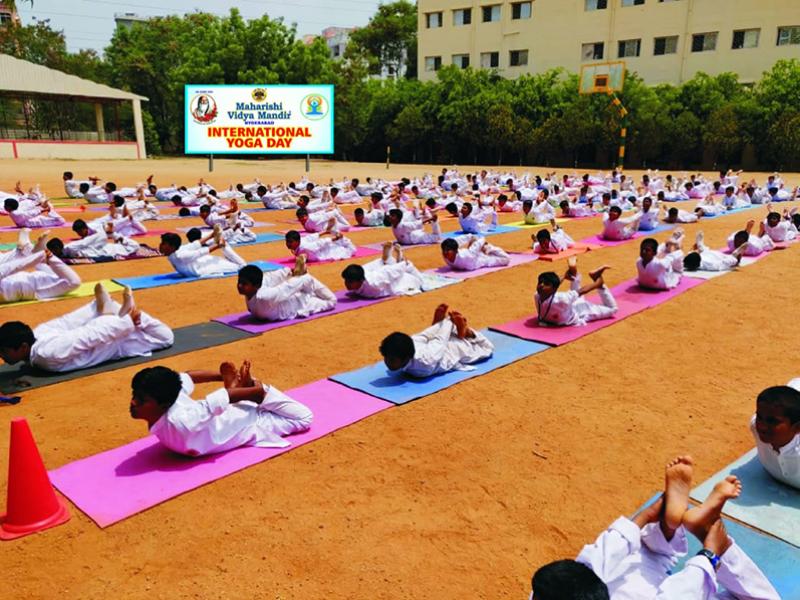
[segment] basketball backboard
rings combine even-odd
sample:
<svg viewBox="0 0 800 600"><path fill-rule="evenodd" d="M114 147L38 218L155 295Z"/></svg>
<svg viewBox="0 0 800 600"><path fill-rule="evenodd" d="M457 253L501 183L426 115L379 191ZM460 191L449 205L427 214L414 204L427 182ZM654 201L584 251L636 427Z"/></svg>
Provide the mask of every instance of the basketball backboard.
<svg viewBox="0 0 800 600"><path fill-rule="evenodd" d="M579 90L581 94L586 94L620 92L623 90L625 75L625 64L622 60L615 62L595 63L582 66L580 78L580 86Z"/></svg>

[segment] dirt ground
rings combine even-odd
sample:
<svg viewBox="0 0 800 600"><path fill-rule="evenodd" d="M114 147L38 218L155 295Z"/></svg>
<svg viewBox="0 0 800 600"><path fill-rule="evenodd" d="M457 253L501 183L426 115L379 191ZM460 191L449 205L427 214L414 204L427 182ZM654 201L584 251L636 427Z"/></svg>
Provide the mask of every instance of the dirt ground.
<svg viewBox="0 0 800 600"><path fill-rule="evenodd" d="M799 375L796 284L800 247L792 247L732 275L712 280L667 302L572 343L542 353L406 405L386 411L278 457L212 483L103 530L72 505L72 521L47 532L0 545L5 598L249 598L280 599L341 598L526 598L536 566L558 558L572 557L617 516L630 513L660 488L665 460L688 452L696 459L696 480L700 482L754 446L747 427L759 390ZM535 276L550 266L536 261L416 297L404 298L282 329L235 343L164 360L173 369L214 368L223 360L253 359L256 374L283 390L377 361L380 339L391 330L417 331L428 325L435 305L447 301L479 328L532 314ZM128 417L129 383L138 366L26 392L19 406L0 409L0 474L7 471L8 421L15 416L27 417L49 469L144 437L146 426ZM301 178L304 161L217 161L212 175L203 159L137 161L0 161L0 190L39 182L50 196L63 196L60 172L69 168L80 178L93 174L129 186L153 173L157 183L192 183L202 176L219 187L257 177L270 183ZM231 278L193 283L136 292L138 305L175 328L245 309ZM438 171L440 167L312 162L311 176L320 181L342 176L398 177ZM636 242L592 252L579 258L582 270L610 263L607 281L612 285L635 275ZM117 275L169 272L165 258L76 267L84 281ZM35 325L87 302L77 299L0 309L1 321L16 319ZM728 234L765 212L759 209L702 223L709 246L722 246ZM241 249L244 259L271 259L288 254L281 241ZM441 264L437 248L411 249L407 254L421 270ZM312 267L313 273L333 289L342 288L340 263ZM493 237L506 250L523 250L530 242L528 230ZM566 223L567 232L578 240L600 230L598 218ZM255 214L276 226L258 231L287 228L290 211ZM387 239L387 230L353 232L357 245ZM161 221L147 226L168 229L177 222ZM445 230L457 229L457 221L445 219ZM698 225L689 225L686 238L693 239ZM2 233L0 242L14 241L14 234Z"/></svg>

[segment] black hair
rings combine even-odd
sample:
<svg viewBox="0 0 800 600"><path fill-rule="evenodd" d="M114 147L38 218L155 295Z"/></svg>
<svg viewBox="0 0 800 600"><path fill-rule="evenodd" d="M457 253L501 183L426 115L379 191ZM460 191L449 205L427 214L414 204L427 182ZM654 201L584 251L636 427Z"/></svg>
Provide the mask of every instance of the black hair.
<svg viewBox="0 0 800 600"><path fill-rule="evenodd" d="M555 272L549 271L540 273L538 277L538 283L543 283L551 285L555 290L560 286L561 280Z"/></svg>
<svg viewBox="0 0 800 600"><path fill-rule="evenodd" d="M370 196L371 200L375 201L379 201L383 199L383 194L379 192L375 191L370 194Z"/></svg>
<svg viewBox="0 0 800 600"><path fill-rule="evenodd" d="M67 171L63 172L63 177L67 180L72 180L74 177L73 173L70 171Z"/></svg>
<svg viewBox="0 0 800 600"><path fill-rule="evenodd" d="M48 250L54 255L60 258L63 256L64 244L62 240L58 238L54 238L47 241L46 245Z"/></svg>
<svg viewBox="0 0 800 600"><path fill-rule="evenodd" d="M177 194L174 194L170 199L173 204L177 205L181 205L181 195Z"/></svg>
<svg viewBox="0 0 800 600"><path fill-rule="evenodd" d="M238 278L259 288L262 286L263 280L263 272L257 265L247 265L238 270Z"/></svg>
<svg viewBox="0 0 800 600"><path fill-rule="evenodd" d="M183 217L192 215L191 214L191 210L187 207L181 207L179 210L178 215Z"/></svg>
<svg viewBox="0 0 800 600"><path fill-rule="evenodd" d="M359 207L354 210L354 215L357 216L362 215L362 217L365 213L364 209L360 207Z"/></svg>
<svg viewBox="0 0 800 600"><path fill-rule="evenodd" d="M679 211L679 209L675 207L672 207L668 209L668 215L671 216L677 216Z"/></svg>
<svg viewBox="0 0 800 600"><path fill-rule="evenodd" d="M299 220L299 218L304 216L308 216L308 212L305 208L301 207L296 210L296 216Z"/></svg>
<svg viewBox="0 0 800 600"><path fill-rule="evenodd" d="M360 265L356 264L350 264L342 271L341 275L344 280L347 281L363 282L365 279L365 272L364 268Z"/></svg>
<svg viewBox="0 0 800 600"><path fill-rule="evenodd" d="M779 407L785 416L789 419L792 424L797 424L800 420L800 391L788 386L773 386L762 391L757 398L757 403L764 403Z"/></svg>
<svg viewBox="0 0 800 600"><path fill-rule="evenodd" d="M544 189L542 190L541 191L542 196L543 195L545 199L549 198L550 193L549 190L545 189Z"/></svg>
<svg viewBox="0 0 800 600"><path fill-rule="evenodd" d="M445 238L440 244L442 251L458 251L459 247L458 243L455 239L451 238Z"/></svg>
<svg viewBox="0 0 800 600"><path fill-rule="evenodd" d="M267 189L264 185L259 185L256 190L256 193L260 196L262 196L267 193Z"/></svg>
<svg viewBox="0 0 800 600"><path fill-rule="evenodd" d="M772 219L776 219L780 220L782 218L781 217L780 213L774 211L767 213L767 220Z"/></svg>
<svg viewBox="0 0 800 600"><path fill-rule="evenodd" d="M791 216L792 221L796 228L800 229L800 213L796 213Z"/></svg>
<svg viewBox="0 0 800 600"><path fill-rule="evenodd" d="M533 575L531 583L534 600L609 600L610 596L606 585L588 566L573 560L559 560L540 567Z"/></svg>
<svg viewBox="0 0 800 600"><path fill-rule="evenodd" d="M445 209L448 213L452 214L456 214L458 211L458 207L456 203L454 202L450 202L446 204Z"/></svg>
<svg viewBox="0 0 800 600"><path fill-rule="evenodd" d="M414 357L415 351L413 340L409 335L401 332L394 332L384 338L380 345L379 350L381 354L384 358L389 357L398 358L407 362Z"/></svg>
<svg viewBox="0 0 800 600"><path fill-rule="evenodd" d="M749 241L750 234L746 230L742 230L735 233L733 240L734 248L737 248L743 244Z"/></svg>
<svg viewBox="0 0 800 600"><path fill-rule="evenodd" d="M301 238L300 233L295 230L288 230L285 235L285 242L300 242Z"/></svg>
<svg viewBox="0 0 800 600"><path fill-rule="evenodd" d="M125 202L125 200L122 196L116 195L114 195L112 199L112 200L114 204L117 208L124 206Z"/></svg>
<svg viewBox="0 0 800 600"><path fill-rule="evenodd" d="M84 220L80 219L76 219L73 223L71 227L71 228L75 233L79 233L79 231L83 229L88 227L87 223Z"/></svg>
<svg viewBox="0 0 800 600"><path fill-rule="evenodd" d="M383 221L383 225L386 227L390 227L391 226L391 222L388 214L385 214L384 217Z"/></svg>
<svg viewBox="0 0 800 600"><path fill-rule="evenodd" d="M471 203L467 201L462 204L462 208L466 208L468 209L468 213L471 213L473 209L472 203Z"/></svg>
<svg viewBox="0 0 800 600"><path fill-rule="evenodd" d="M569 207L569 203L567 200L563 200L559 203L559 207L562 209L568 209Z"/></svg>
<svg viewBox="0 0 800 600"><path fill-rule="evenodd" d="M354 187L356 187L360 182L358 178L354 178L352 179L351 180L351 185Z"/></svg>
<svg viewBox="0 0 800 600"><path fill-rule="evenodd" d="M726 187L726 192L734 192L735 190L734 186L730 186Z"/></svg>
<svg viewBox="0 0 800 600"><path fill-rule="evenodd" d="M609 213L613 212L617 213L621 215L622 211L622 209L618 206L614 205L616 206L611 206L609 209Z"/></svg>
<svg viewBox="0 0 800 600"><path fill-rule="evenodd" d="M696 271L699 269L701 262L701 255L697 252L690 252L683 258L684 271Z"/></svg>
<svg viewBox="0 0 800 600"><path fill-rule="evenodd" d="M508 198L505 194L500 194L497 198L498 203L505 202L509 199Z"/></svg>
<svg viewBox="0 0 800 600"><path fill-rule="evenodd" d="M180 248L182 242L180 236L177 234L172 232L168 232L161 235L161 242L173 247L176 249Z"/></svg>
<svg viewBox="0 0 800 600"><path fill-rule="evenodd" d="M108 191L112 192L116 191L117 187L115 183L108 181L110 182L106 182L105 186Z"/></svg>
<svg viewBox="0 0 800 600"><path fill-rule="evenodd" d="M778 193L779 189L780 188L774 187L770 187L769 189L768 187L768 192L770 195L774 195Z"/></svg>
<svg viewBox="0 0 800 600"><path fill-rule="evenodd" d="M334 196L338 194L339 192L340 191L338 187L332 187L331 186L330 191L331 196Z"/></svg>
<svg viewBox="0 0 800 600"><path fill-rule="evenodd" d="M210 213L211 209L212 208L208 205L206 204L199 206L199 211L201 214L204 213Z"/></svg>
<svg viewBox="0 0 800 600"><path fill-rule="evenodd" d="M182 389L181 375L171 369L161 366L156 366L143 369L135 374L131 381L132 393L137 400L141 401L145 395L155 400L160 407L169 408L175 403Z"/></svg>
<svg viewBox="0 0 800 600"><path fill-rule="evenodd" d="M193 227L186 232L186 237L189 242L193 242L199 240L203 237L200 228Z"/></svg>
<svg viewBox="0 0 800 600"><path fill-rule="evenodd" d="M658 248L658 241L654 238L645 238L640 245L640 250L650 247L654 251L652 252L657 252Z"/></svg>
<svg viewBox="0 0 800 600"><path fill-rule="evenodd" d="M395 217L399 220L397 221L402 221L403 217L403 211L399 209L395 208L389 211L389 216Z"/></svg>
<svg viewBox="0 0 800 600"><path fill-rule="evenodd" d="M12 212L18 209L20 203L16 199L12 198L7 198L4 202L4 207L7 212Z"/></svg>
<svg viewBox="0 0 800 600"><path fill-rule="evenodd" d="M432 208L436 206L436 200L433 198L428 198L425 203L426 205L427 206Z"/></svg>
<svg viewBox="0 0 800 600"><path fill-rule="evenodd" d="M91 187L89 183L85 182L84 182L79 185L79 191L83 194L84 194L89 191L90 187Z"/></svg>
<svg viewBox="0 0 800 600"><path fill-rule="evenodd" d="M551 238L550 232L546 229L541 229L536 233L536 237L537 241L541 243L542 241L547 240L549 241Z"/></svg>
<svg viewBox="0 0 800 600"><path fill-rule="evenodd" d="M22 344L26 343L30 346L34 345L35 339L32 329L25 323L18 321L9 321L0 326L0 348L15 349L21 348Z"/></svg>
<svg viewBox="0 0 800 600"><path fill-rule="evenodd" d="M527 199L523 201L523 209L528 208L526 209L531 209L533 205L533 201L529 199Z"/></svg>

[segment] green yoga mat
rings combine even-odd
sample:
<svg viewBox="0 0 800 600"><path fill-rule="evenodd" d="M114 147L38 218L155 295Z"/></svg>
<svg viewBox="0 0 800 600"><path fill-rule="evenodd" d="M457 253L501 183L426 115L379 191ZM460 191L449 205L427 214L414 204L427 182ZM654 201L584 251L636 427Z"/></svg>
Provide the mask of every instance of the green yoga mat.
<svg viewBox="0 0 800 600"><path fill-rule="evenodd" d="M45 372L26 365L3 365L0 369L0 390L4 393L15 393L24 392L30 389L42 387L139 364L166 359L172 356L229 343L253 336L252 334L215 322L210 322L174 329L175 340L173 345L169 348L155 352L150 356L142 356L107 362L90 368L61 373ZM20 384L20 380L31 385Z"/></svg>

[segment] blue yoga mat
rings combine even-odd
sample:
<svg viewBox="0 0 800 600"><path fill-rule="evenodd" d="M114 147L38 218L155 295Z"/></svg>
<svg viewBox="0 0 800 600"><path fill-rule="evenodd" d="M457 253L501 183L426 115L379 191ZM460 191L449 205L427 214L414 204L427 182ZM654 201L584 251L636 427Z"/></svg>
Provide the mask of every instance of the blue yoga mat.
<svg viewBox="0 0 800 600"><path fill-rule="evenodd" d="M389 375L383 361L357 370L334 375L330 379L344 385L398 405L435 393L462 381L484 374L547 349L547 345L523 340L493 331L481 330L486 337L491 340L495 347L493 357L474 365L477 369L470 371L455 371L427 378L419 379Z"/></svg>
<svg viewBox="0 0 800 600"><path fill-rule="evenodd" d="M282 240L286 239L282 235L266 232L264 233L257 233L255 241L243 243L238 243L233 246L237 247L258 244Z"/></svg>
<svg viewBox="0 0 800 600"><path fill-rule="evenodd" d="M738 499L726 503L724 513L750 526L771 534L795 546L800 547L800 490L785 485L771 477L759 462L756 449L754 448L692 491L691 498L701 503L707 498L714 485L730 474L738 476L743 485L743 491ZM800 596L800 578L798 584Z"/></svg>
<svg viewBox="0 0 800 600"><path fill-rule="evenodd" d="M723 518L723 522L728 533L742 550L751 558L775 588L783 600L800 600L800 549L782 541L730 520ZM693 535L687 533L688 545L688 554L681 558L671 572L676 572L683 568L687 560L695 555L703 546ZM655 495L642 507L636 511L636 515L657 500L661 493ZM726 508L735 500L726 503Z"/></svg>
<svg viewBox="0 0 800 600"><path fill-rule="evenodd" d="M236 271L222 275L201 278L197 277L186 277L174 272L163 274L147 275L132 277L114 279L115 282L124 286L129 286L133 290L145 289L209 279L222 278L236 275ZM256 265L264 271L270 271L284 268L284 266L274 263L262 261L255 261L248 264Z"/></svg>
<svg viewBox="0 0 800 600"><path fill-rule="evenodd" d="M751 210L761 205L753 205L749 207L738 208L726 211L717 215L709 216L703 216L700 220L712 219L720 217L743 212Z"/></svg>
<svg viewBox="0 0 800 600"><path fill-rule="evenodd" d="M672 229L676 226L672 224L661 224L652 229L648 230L644 230L640 229L637 233L648 236L652 234L656 234L667 231Z"/></svg>
<svg viewBox="0 0 800 600"><path fill-rule="evenodd" d="M488 236L498 234L507 233L520 230L519 227L503 225L499 225L493 230L489 231L479 234L472 234L475 235ZM471 235L466 232L460 230L453 232L448 232L443 234L443 238L451 238L462 235Z"/></svg>

